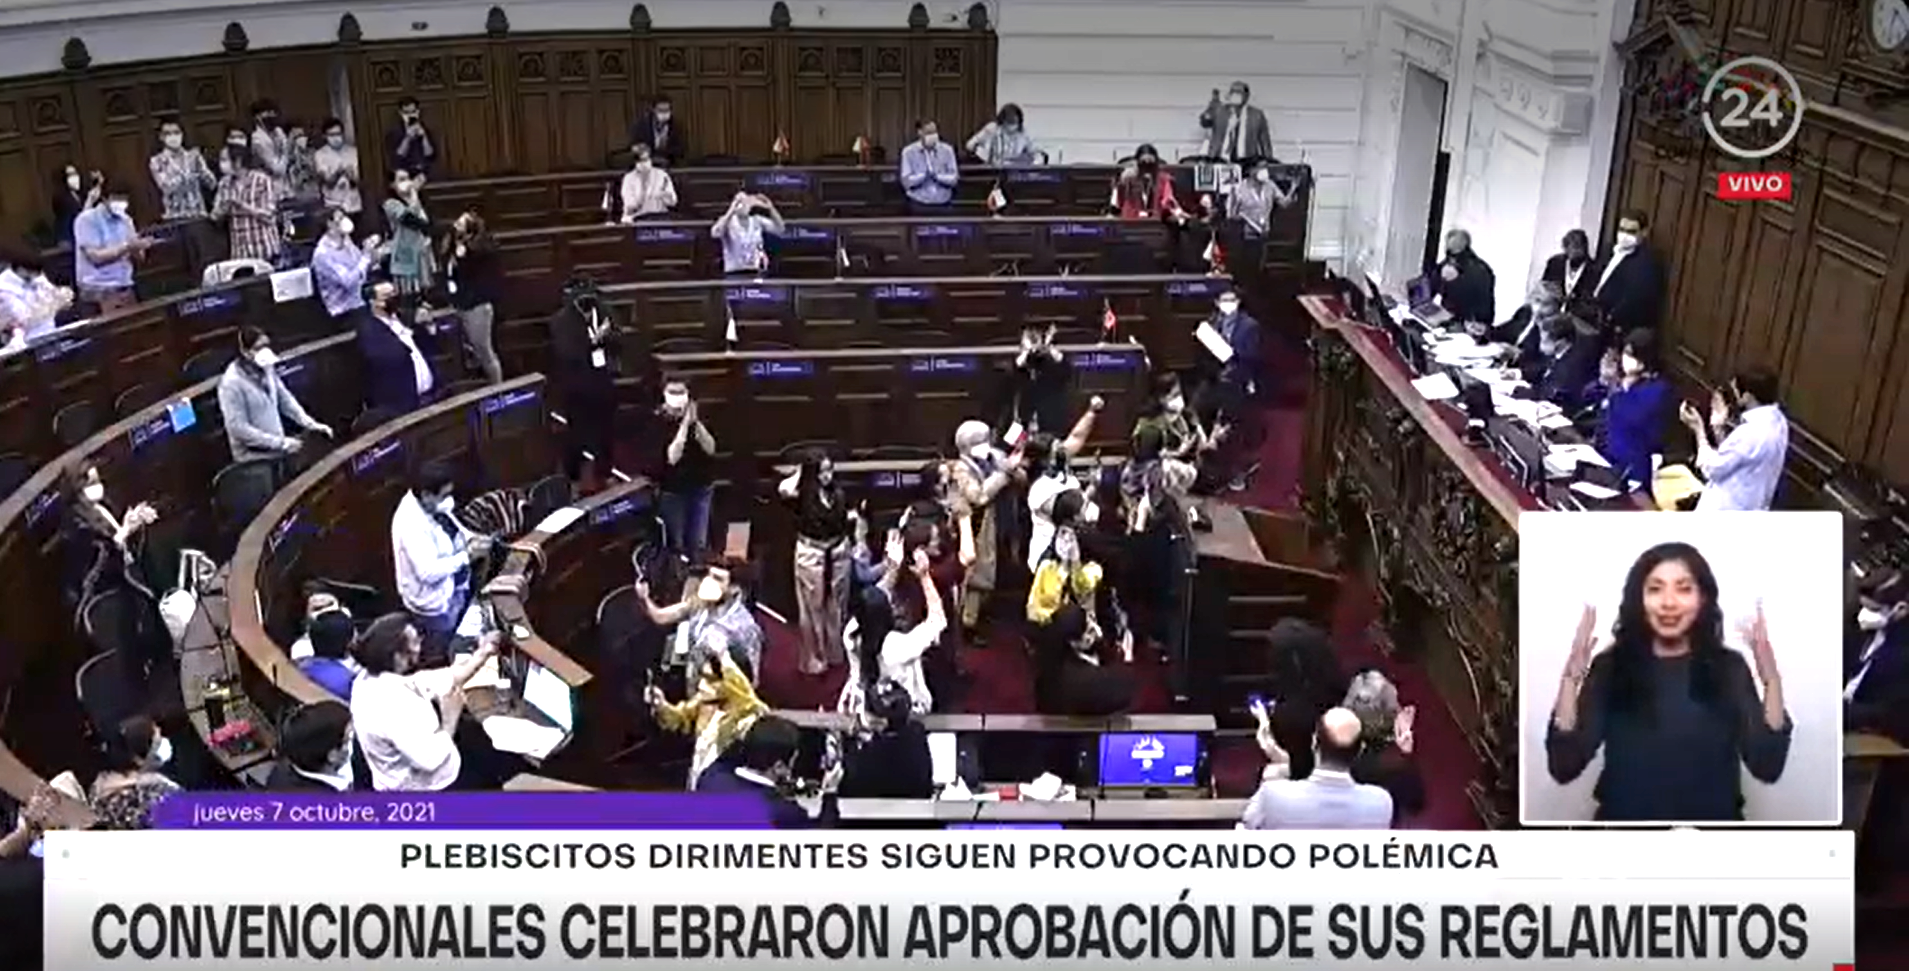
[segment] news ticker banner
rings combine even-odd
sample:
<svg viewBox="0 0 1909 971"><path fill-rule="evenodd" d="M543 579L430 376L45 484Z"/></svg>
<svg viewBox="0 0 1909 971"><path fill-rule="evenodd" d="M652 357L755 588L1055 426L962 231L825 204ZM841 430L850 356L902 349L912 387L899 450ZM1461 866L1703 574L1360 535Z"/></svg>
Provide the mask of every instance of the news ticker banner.
<svg viewBox="0 0 1909 971"><path fill-rule="evenodd" d="M180 793L159 803L152 812L153 826L160 829L276 830L297 829L515 830L768 829L772 825L767 808L760 799L680 793L596 792L372 793Z"/></svg>
<svg viewBox="0 0 1909 971"><path fill-rule="evenodd" d="M1487 969L1556 968L1802 969L1829 971L1854 960L1853 834L1840 831L1397 833L998 830L928 832L226 831L56 832L46 837L45 966L70 971L148 964L195 968L456 967L468 960L499 968L598 967L632 964L685 968L971 968L1056 965L1081 969L1181 966Z"/></svg>

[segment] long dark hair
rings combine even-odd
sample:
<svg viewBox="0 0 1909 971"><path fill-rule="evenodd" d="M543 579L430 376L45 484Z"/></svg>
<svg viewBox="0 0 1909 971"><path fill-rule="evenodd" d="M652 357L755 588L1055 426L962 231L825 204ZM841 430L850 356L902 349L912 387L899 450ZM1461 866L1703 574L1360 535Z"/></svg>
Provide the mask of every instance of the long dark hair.
<svg viewBox="0 0 1909 971"><path fill-rule="evenodd" d="M858 642L857 647L861 678L865 692L871 691L880 680L880 656L885 639L894 626L894 610L889 598L879 587L869 587L862 590L853 605L853 614L858 626Z"/></svg>
<svg viewBox="0 0 1909 971"><path fill-rule="evenodd" d="M1267 634L1271 664L1282 702L1304 700L1314 703L1336 703L1345 689L1346 679L1338 663L1333 645L1325 630L1303 620L1289 617L1277 621Z"/></svg>
<svg viewBox="0 0 1909 971"><path fill-rule="evenodd" d="M1654 636L1644 607L1644 589L1651 572L1665 563L1678 562L1687 568L1697 583L1702 601L1689 635L1692 663L1690 689L1692 699L1708 704L1719 698L1723 667L1730 652L1724 641L1724 620L1715 573L1698 549L1685 542L1666 542L1647 549L1634 561L1626 577L1617 617L1611 629L1614 644L1611 650L1611 703L1614 708L1649 715L1650 675Z"/></svg>
<svg viewBox="0 0 1909 971"><path fill-rule="evenodd" d="M797 481L797 499L799 504L806 508L815 503L825 501L832 507L840 508L842 499L840 486L833 482L823 485L820 475L823 466L829 462L827 455L820 449L811 449L804 453L799 462L799 473Z"/></svg>

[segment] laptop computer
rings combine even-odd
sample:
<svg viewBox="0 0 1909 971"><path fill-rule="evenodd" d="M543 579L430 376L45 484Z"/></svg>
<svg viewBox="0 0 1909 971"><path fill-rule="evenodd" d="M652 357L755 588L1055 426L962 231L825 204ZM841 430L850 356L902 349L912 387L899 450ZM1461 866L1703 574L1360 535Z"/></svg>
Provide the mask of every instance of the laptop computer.
<svg viewBox="0 0 1909 971"><path fill-rule="evenodd" d="M1408 307L1413 315L1426 325L1435 327L1444 325L1452 320L1450 313L1437 304L1435 289L1429 276L1422 275L1412 279L1407 286Z"/></svg>

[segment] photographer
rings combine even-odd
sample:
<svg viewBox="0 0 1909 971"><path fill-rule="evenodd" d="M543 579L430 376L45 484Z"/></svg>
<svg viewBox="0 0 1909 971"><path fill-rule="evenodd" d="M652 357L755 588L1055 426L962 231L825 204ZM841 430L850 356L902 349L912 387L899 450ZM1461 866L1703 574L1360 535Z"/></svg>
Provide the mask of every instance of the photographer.
<svg viewBox="0 0 1909 971"><path fill-rule="evenodd" d="M564 471L571 480L583 487L586 457L592 461L588 492L611 482L613 469L615 386L619 348L618 321L603 304L595 282L587 277L576 277L566 286L564 307L550 321L556 398L565 411L566 425Z"/></svg>

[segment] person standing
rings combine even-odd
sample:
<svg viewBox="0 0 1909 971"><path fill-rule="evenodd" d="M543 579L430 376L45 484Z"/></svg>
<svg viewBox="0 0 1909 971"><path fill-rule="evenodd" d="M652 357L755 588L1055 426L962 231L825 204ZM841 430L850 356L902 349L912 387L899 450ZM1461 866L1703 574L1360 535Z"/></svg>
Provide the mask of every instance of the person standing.
<svg viewBox="0 0 1909 971"><path fill-rule="evenodd" d="M1217 297L1213 316L1206 325L1215 340L1197 340L1200 350L1198 368L1201 384L1195 396L1195 410L1203 428L1218 430L1223 427L1231 429L1222 439L1226 445L1239 446L1245 424L1251 420L1250 403L1258 391L1261 327L1258 321L1242 308L1239 293L1229 288ZM1227 467L1226 456L1216 454L1211 457L1215 471Z"/></svg>
<svg viewBox="0 0 1909 971"><path fill-rule="evenodd" d="M196 276L204 267L223 259L222 249L208 218L207 193L217 192L218 179L202 152L186 147L183 128L178 121L168 118L159 127L160 148L149 160L148 169L161 200L163 222L179 224L185 264Z"/></svg>
<svg viewBox="0 0 1909 971"><path fill-rule="evenodd" d="M686 136L680 121L673 115L672 104L668 97L659 97L654 101L650 110L631 126L629 144L648 146L654 158L665 167L675 167L687 157L687 145Z"/></svg>
<svg viewBox="0 0 1909 971"><path fill-rule="evenodd" d="M503 380L502 368L494 346L494 309L502 288L502 272L496 246L477 212L466 210L456 219L444 243L447 286L452 305L458 312L465 339L487 381L493 385Z"/></svg>
<svg viewBox="0 0 1909 971"><path fill-rule="evenodd" d="M1600 273L1593 297L1603 312L1606 334L1623 334L1635 329L1658 329L1664 299L1665 277L1661 256L1647 243L1648 221L1640 211L1627 211L1619 217L1612 251Z"/></svg>
<svg viewBox="0 0 1909 971"><path fill-rule="evenodd" d="M652 457L659 494L659 507L669 548L695 562L707 551L715 473L716 439L702 421L686 380L672 376L663 385L661 406L656 415L657 430L664 437L659 455Z"/></svg>
<svg viewBox="0 0 1909 971"><path fill-rule="evenodd" d="M967 141L966 148L983 166L1005 168L1034 166L1043 163L1045 156L1025 130L1023 110L1017 105L1010 103L1003 106L994 118Z"/></svg>
<svg viewBox="0 0 1909 971"><path fill-rule="evenodd" d="M954 150L941 142L938 127L933 120L923 119L917 123L918 138L903 149L900 156L900 180L912 211L919 215L945 215L960 181L959 166Z"/></svg>
<svg viewBox="0 0 1909 971"><path fill-rule="evenodd" d="M302 439L286 434L286 421L301 431L331 438L333 429L309 415L278 374L276 366L279 359L266 332L252 325L243 325L238 330L240 353L223 372L218 386L217 397L233 461L274 460L297 454L303 447Z"/></svg>
<svg viewBox="0 0 1909 971"><path fill-rule="evenodd" d="M796 667L803 675L818 676L844 661L843 636L850 583L850 554L851 520L854 515L839 484L834 481L834 462L820 451L804 456L798 467L778 484L778 496L791 506L795 518L796 534L793 562L801 645Z"/></svg>
<svg viewBox="0 0 1909 971"><path fill-rule="evenodd" d="M78 164L69 163L61 169L51 193L53 231L60 244L71 244L73 240L73 229L75 221L80 214L101 204L101 190L104 184L104 176L97 170L90 173L90 179L84 179Z"/></svg>
<svg viewBox="0 0 1909 971"><path fill-rule="evenodd" d="M622 177L620 187L621 219L626 224L634 223L638 218L668 214L679 202L670 172L655 167L652 150L647 145L638 143L632 149L633 160L632 169Z"/></svg>
<svg viewBox="0 0 1909 971"><path fill-rule="evenodd" d="M347 316L363 309L366 305L365 286L380 247L380 238L374 235L366 239L363 247L354 241L355 219L343 210L333 209L328 211L326 231L315 246L310 266L315 288L333 322L343 322Z"/></svg>
<svg viewBox="0 0 1909 971"><path fill-rule="evenodd" d="M395 173L401 170L421 178L426 178L437 169L441 160L436 141L421 118L421 108L416 96L405 95L399 102L399 116L397 122L386 134L385 142L387 170Z"/></svg>
<svg viewBox="0 0 1909 971"><path fill-rule="evenodd" d="M416 329L399 314L397 289L389 280L378 280L370 289L368 312L362 315L357 327L357 346L364 360L368 409L388 419L416 410L435 390L437 382L432 366L420 348Z"/></svg>
<svg viewBox="0 0 1909 971"><path fill-rule="evenodd" d="M469 745L461 736L467 704L465 687L497 652L497 641L489 636L480 641L477 650L443 671L422 671L423 636L408 616L396 612L373 620L354 645L354 655L366 673L355 683L350 712L356 747L366 757L373 790L423 792L490 788L502 782L487 761L499 761L481 732L471 733Z"/></svg>
<svg viewBox="0 0 1909 971"><path fill-rule="evenodd" d="M313 154L313 165L325 206L356 218L362 213L360 160L357 147L347 141L344 124L338 118L328 118L322 126L322 142Z"/></svg>
<svg viewBox="0 0 1909 971"><path fill-rule="evenodd" d="M1270 127L1263 110L1249 104L1250 88L1244 81L1235 81L1229 87L1226 98L1222 101L1217 90L1199 119L1200 126L1209 133L1204 154L1208 157L1241 164L1252 159L1271 159L1273 155Z"/></svg>
<svg viewBox="0 0 1909 971"><path fill-rule="evenodd" d="M564 472L583 493L608 485L612 479L616 401L615 380L619 364L620 344L617 320L603 304L593 283L579 279L566 289L566 302L550 323L556 395L566 413Z"/></svg>
<svg viewBox="0 0 1909 971"><path fill-rule="evenodd" d="M1576 305L1580 307L1591 303L1599 283L1601 271L1595 267L1590 255L1588 236L1582 229L1573 229L1565 233L1561 242L1561 251L1548 258L1541 274L1542 282L1555 284L1567 306Z"/></svg>
<svg viewBox="0 0 1909 971"><path fill-rule="evenodd" d="M436 276L437 266L432 247L430 218L420 198L421 181L408 171L400 169L393 171L390 195L382 205L390 240L389 271L400 292L406 294L423 294L429 290Z"/></svg>
<svg viewBox="0 0 1909 971"><path fill-rule="evenodd" d="M221 167L223 179L214 207L214 218L226 220L230 242L230 258L234 260L259 260L269 263L276 261L282 249L283 235L278 216L276 192L271 177L258 163L250 147L228 145L222 156Z"/></svg>
<svg viewBox="0 0 1909 971"><path fill-rule="evenodd" d="M420 468L394 510L390 526L396 588L405 607L433 653L445 653L471 602L473 558L481 552L484 540L463 528L452 516L456 507L454 478L448 466L433 461Z"/></svg>
<svg viewBox="0 0 1909 971"><path fill-rule="evenodd" d="M1271 761L1266 777L1249 802L1241 820L1242 828L1253 830L1292 829L1391 829L1394 813L1393 798L1383 787L1354 781L1352 771L1361 750L1363 726L1356 712L1336 706L1320 717L1314 732L1315 763L1303 780L1286 777L1291 758L1277 744L1269 744L1270 735L1262 734L1261 743Z"/></svg>
<svg viewBox="0 0 1909 971"><path fill-rule="evenodd" d="M1141 144L1137 149L1134 158L1122 167L1113 189L1110 205L1122 219L1137 220L1161 218L1184 224L1186 217L1177 200L1171 173L1161 165L1157 148L1151 144Z"/></svg>
<svg viewBox="0 0 1909 971"><path fill-rule="evenodd" d="M134 263L144 259L154 240L140 234L130 215L130 194L124 186L107 183L102 189L103 204L81 213L74 223L75 281L81 300L97 305L101 314L111 313L136 303L134 288Z"/></svg>
<svg viewBox="0 0 1909 971"><path fill-rule="evenodd" d="M1292 202L1292 196L1274 181L1271 160L1259 159L1252 164L1248 180L1235 184L1225 199L1226 215L1236 235L1230 253L1236 254L1228 262L1228 270L1255 279L1262 268L1271 221L1277 211Z"/></svg>
<svg viewBox="0 0 1909 971"><path fill-rule="evenodd" d="M269 99L261 99L252 103L251 110L255 125L249 136L249 142L254 158L271 179L276 200L281 201L292 196L288 179L291 162L291 143L283 124L277 104Z"/></svg>
<svg viewBox="0 0 1909 971"><path fill-rule="evenodd" d="M1442 307L1458 323L1491 325L1496 323L1495 306L1495 276L1490 265L1474 252L1469 231L1455 228L1445 236L1445 259L1439 264L1432 278L1432 285Z"/></svg>
<svg viewBox="0 0 1909 971"><path fill-rule="evenodd" d="M1680 420L1694 435L1697 453L1696 466L1707 481L1696 507L1698 511L1768 510L1781 483L1789 442L1789 421L1778 403L1777 376L1763 368L1751 368L1741 372L1729 382L1727 398L1723 391L1714 392L1708 424L1687 401L1680 407Z"/></svg>
<svg viewBox="0 0 1909 971"><path fill-rule="evenodd" d="M6 269L0 271L0 340L8 351L24 348L26 342L52 331L57 325L58 314L70 307L75 295L70 288L56 286L47 279L44 270L44 260L38 253L23 247L15 247L9 252L0 252L0 260L6 264Z"/></svg>
<svg viewBox="0 0 1909 971"><path fill-rule="evenodd" d="M781 236L785 229L785 222L773 202L765 196L739 191L724 214L711 226L710 235L721 242L724 275L758 277L767 273L769 266L765 235Z"/></svg>

